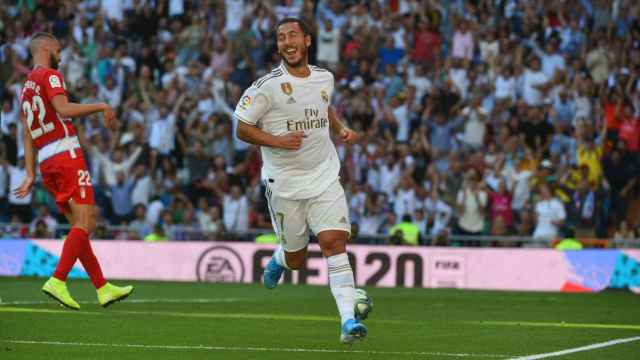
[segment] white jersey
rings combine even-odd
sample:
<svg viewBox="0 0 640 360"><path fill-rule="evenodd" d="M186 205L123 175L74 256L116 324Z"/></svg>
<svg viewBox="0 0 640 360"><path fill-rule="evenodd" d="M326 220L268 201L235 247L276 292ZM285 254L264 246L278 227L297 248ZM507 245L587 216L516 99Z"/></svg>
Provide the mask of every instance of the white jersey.
<svg viewBox="0 0 640 360"><path fill-rule="evenodd" d="M334 78L331 72L314 66L310 66L310 75L304 79L289 74L283 64L270 73L256 81L244 93L236 108L234 115L238 120L257 127L270 134L277 136L291 132L304 131L306 135L299 150L291 150L262 146L261 150L263 162L262 178L269 182L269 186L275 195L286 199L295 200L308 199L320 195L339 177L340 164L335 147L330 137L330 128L328 111L334 88Z"/></svg>

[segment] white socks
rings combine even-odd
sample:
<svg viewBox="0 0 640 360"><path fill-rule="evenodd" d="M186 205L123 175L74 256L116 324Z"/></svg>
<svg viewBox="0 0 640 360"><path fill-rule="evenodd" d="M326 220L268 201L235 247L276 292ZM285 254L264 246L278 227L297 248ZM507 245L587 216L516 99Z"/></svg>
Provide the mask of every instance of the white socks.
<svg viewBox="0 0 640 360"><path fill-rule="evenodd" d="M347 253L343 253L326 258L328 267L330 289L335 299L341 318L341 324L344 324L347 320L355 318L354 313L355 284L352 270L348 258ZM273 257L277 264L286 268L290 269L286 262L283 246L279 246L274 252Z"/></svg>
<svg viewBox="0 0 640 360"><path fill-rule="evenodd" d="M273 256L274 259L278 265L282 266L287 269L290 269L288 265L286 264L286 260L284 250L283 248L280 244L277 249L274 251Z"/></svg>
<svg viewBox="0 0 640 360"><path fill-rule="evenodd" d="M341 318L341 324L344 324L348 320L354 318L354 308L355 286L353 274L348 258L347 253L342 253L327 258L330 288L336 302Z"/></svg>

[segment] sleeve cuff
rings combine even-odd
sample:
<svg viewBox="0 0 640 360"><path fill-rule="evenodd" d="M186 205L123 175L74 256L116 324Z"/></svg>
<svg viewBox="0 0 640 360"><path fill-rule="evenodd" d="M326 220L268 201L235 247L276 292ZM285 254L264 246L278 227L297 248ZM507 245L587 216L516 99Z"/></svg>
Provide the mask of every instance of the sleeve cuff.
<svg viewBox="0 0 640 360"><path fill-rule="evenodd" d="M247 124L252 126L256 126L256 123L253 123L247 120L241 116L236 113L232 114L240 121Z"/></svg>

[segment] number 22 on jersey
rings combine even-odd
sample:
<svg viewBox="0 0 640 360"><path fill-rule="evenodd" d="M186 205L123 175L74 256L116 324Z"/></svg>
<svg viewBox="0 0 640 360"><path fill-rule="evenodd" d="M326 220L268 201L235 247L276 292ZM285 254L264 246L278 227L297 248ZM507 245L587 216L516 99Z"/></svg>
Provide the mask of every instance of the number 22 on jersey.
<svg viewBox="0 0 640 360"><path fill-rule="evenodd" d="M46 133L53 131L55 127L53 123L45 123L46 110L45 105L41 97L35 94L32 99L32 104L28 101L24 101L22 104L22 109L27 121L28 126L31 134L32 139L35 139ZM34 120L34 112L38 113L37 114L39 125L35 130L32 125Z"/></svg>

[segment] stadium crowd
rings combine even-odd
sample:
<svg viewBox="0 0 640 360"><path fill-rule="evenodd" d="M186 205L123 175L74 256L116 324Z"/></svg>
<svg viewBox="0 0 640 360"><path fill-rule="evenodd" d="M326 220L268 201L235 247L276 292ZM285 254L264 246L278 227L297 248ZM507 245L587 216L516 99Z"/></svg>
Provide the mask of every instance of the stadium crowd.
<svg viewBox="0 0 640 360"><path fill-rule="evenodd" d="M122 126L115 132L106 131L98 115L75 120L90 167L100 214L99 229L94 237L159 240L236 239L248 230L272 228L260 183L260 150L235 138L233 112L242 91L278 64L274 26L278 19L291 16L303 18L314 29L310 62L333 70L336 82L333 104L342 118L362 135L356 146L336 145L343 164L341 177L347 192L355 241L394 233L401 224L412 224L422 236L393 236L384 241L395 243L449 244L451 235L515 235L541 239L562 237L567 229L580 238L637 238L640 224L640 2L629 0L374 0L370 1L133 0L21 0L0 2L0 98L2 102L2 146L0 150L0 211L4 237L23 236L52 237L63 218L42 185L28 198L19 201L11 193L25 175L21 134L19 94L26 74L30 71L29 36L38 31L51 31L63 44L62 68L69 97L78 102L105 101L117 110Z"/></svg>

